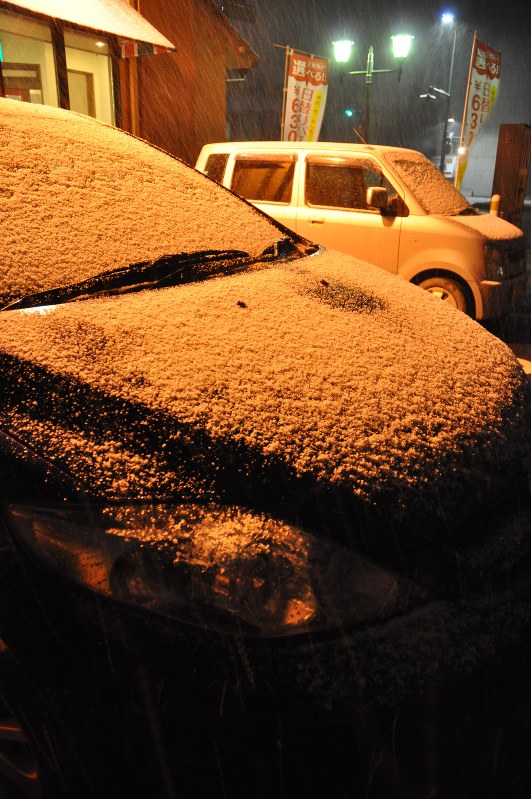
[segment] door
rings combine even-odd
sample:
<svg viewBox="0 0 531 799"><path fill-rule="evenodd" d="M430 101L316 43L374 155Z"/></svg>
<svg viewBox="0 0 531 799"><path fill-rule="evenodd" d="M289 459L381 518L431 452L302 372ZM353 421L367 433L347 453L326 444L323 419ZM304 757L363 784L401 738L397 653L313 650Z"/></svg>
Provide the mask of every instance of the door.
<svg viewBox="0 0 531 799"><path fill-rule="evenodd" d="M308 153L305 158L302 197L297 211L296 230L300 235L334 249L348 253L396 273L398 268L399 245L402 216L407 213L402 190L387 179L377 159L357 154L353 155L339 153ZM366 203L367 188L371 186L380 186L386 188L393 205L393 212L369 208Z"/></svg>
<svg viewBox="0 0 531 799"><path fill-rule="evenodd" d="M68 86L71 110L92 117L96 117L94 82L94 76L92 73L68 69L67 73L68 77Z"/></svg>

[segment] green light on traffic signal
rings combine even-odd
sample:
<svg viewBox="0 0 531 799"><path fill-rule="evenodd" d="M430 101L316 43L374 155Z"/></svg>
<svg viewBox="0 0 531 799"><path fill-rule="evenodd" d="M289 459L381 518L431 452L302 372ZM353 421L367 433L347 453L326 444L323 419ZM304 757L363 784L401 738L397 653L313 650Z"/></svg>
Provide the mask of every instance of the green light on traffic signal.
<svg viewBox="0 0 531 799"><path fill-rule="evenodd" d="M348 117L352 117L354 112L353 111L352 109L345 109L344 114Z"/></svg>

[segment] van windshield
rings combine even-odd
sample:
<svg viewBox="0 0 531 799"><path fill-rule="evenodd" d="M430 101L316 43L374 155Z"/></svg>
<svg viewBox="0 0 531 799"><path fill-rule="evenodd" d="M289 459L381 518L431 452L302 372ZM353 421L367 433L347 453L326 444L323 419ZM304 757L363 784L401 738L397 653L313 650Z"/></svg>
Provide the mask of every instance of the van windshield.
<svg viewBox="0 0 531 799"><path fill-rule="evenodd" d="M470 214L478 213L463 196L426 157L419 153L401 150L390 150L385 153L385 157L411 190L417 200L427 214L442 214L447 215Z"/></svg>

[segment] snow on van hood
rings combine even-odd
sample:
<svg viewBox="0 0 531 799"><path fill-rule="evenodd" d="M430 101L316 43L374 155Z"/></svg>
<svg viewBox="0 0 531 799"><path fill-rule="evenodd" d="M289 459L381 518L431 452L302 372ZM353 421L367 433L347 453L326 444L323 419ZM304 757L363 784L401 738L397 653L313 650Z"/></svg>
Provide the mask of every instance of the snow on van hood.
<svg viewBox="0 0 531 799"><path fill-rule="evenodd" d="M376 519L385 536L399 535L403 547L419 536L427 540L466 509L473 513L501 496L520 476L527 450L526 427L527 379L509 349L467 317L423 291L347 255L326 251L311 257L179 287L0 314L0 348L6 399L0 410L0 426L10 428L29 445L61 465L103 498L157 498L214 499L267 510L291 519L315 515L309 523L333 525L341 509L347 509L356 536L369 534L360 519Z"/></svg>
<svg viewBox="0 0 531 799"><path fill-rule="evenodd" d="M520 239L524 240L524 234L522 230L505 220L493 215L486 213L481 213L477 215L464 215L452 217L452 221L455 221L473 230L481 235L485 240L498 241L510 241Z"/></svg>
<svg viewBox="0 0 531 799"><path fill-rule="evenodd" d="M384 156L409 187L416 199L427 214L449 217L477 232L486 239L497 240L510 240L524 236L522 231L506 221L493 215L478 213L464 196L460 193L424 155L419 152L405 149L389 149L384 150Z"/></svg>

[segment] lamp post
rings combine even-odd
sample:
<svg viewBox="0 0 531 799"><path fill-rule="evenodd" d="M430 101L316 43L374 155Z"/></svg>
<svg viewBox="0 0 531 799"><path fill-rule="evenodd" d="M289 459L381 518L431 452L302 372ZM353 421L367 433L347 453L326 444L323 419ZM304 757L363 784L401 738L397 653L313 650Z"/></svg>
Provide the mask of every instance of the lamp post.
<svg viewBox="0 0 531 799"><path fill-rule="evenodd" d="M451 89L453 73L454 59L456 43L456 36L457 28L454 24L453 33L453 40L451 53L450 66L448 85L448 91L443 93L446 95L445 114L445 118L443 130L443 136L441 146L441 151L439 169L444 174L448 128L448 124L450 113ZM441 20L444 25L452 25L454 22L454 16L450 13L443 13Z"/></svg>
<svg viewBox="0 0 531 799"><path fill-rule="evenodd" d="M404 59L408 56L413 36L408 34L399 34L391 37L393 45L393 53L399 64L397 68L391 69L374 69L374 50L372 44L369 48L367 56L366 69L362 70L348 71L347 75L364 75L366 88L364 120L364 124L365 142L369 142L370 119L371 105L371 93L373 76L377 74L386 74L397 73L400 80ZM333 42L335 60L340 63L344 63L348 61L350 57L352 47L355 43L346 39Z"/></svg>

